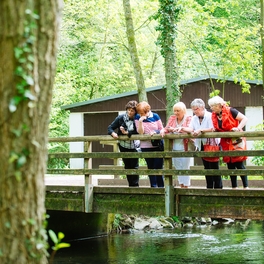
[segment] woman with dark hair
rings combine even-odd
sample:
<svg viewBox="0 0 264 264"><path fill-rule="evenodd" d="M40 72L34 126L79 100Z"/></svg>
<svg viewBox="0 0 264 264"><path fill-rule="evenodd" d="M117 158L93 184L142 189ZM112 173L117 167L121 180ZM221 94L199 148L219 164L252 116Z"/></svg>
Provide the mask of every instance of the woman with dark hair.
<svg viewBox="0 0 264 264"><path fill-rule="evenodd" d="M222 132L232 131L236 132L239 131L243 131L243 127L246 125L248 118L236 109L228 106L224 100L220 96L216 96L208 99L208 104L212 110L212 120L214 127L215 131ZM227 163L228 169L245 169L244 163L242 162L248 158L245 156L241 156L237 157L223 157L223 161ZM221 138L220 144L223 150L230 150L230 146L234 146L237 145L237 147L241 145L241 149L246 147L244 142L242 138ZM237 176L230 176L231 180L232 188L235 189L237 188ZM241 176L242 183L244 188L247 189L248 187L248 181L247 176Z"/></svg>
<svg viewBox="0 0 264 264"><path fill-rule="evenodd" d="M127 103L125 107L126 113L117 116L113 122L108 126L108 134L117 139L121 135L126 135L130 138L132 134L137 134L136 126L135 125L134 119L136 112L137 101L132 100ZM120 152L137 152L137 147L138 149L140 144L139 140L118 140L118 144ZM125 169L138 169L138 158L123 158L124 166L125 164ZM126 175L129 187L139 187L139 175ZM117 132L114 131L117 129Z"/></svg>
<svg viewBox="0 0 264 264"><path fill-rule="evenodd" d="M136 127L139 134L146 134L150 135L157 134L163 129L163 126L160 118L158 114L151 111L151 107L147 102L143 101L138 104L136 109L138 114L136 115L135 120ZM163 169L163 158L145 158L147 165L148 169ZM153 145L151 139L146 141L141 141L141 152L160 151L164 151L158 146ZM155 175L149 175L149 178L151 187L164 187L163 176Z"/></svg>

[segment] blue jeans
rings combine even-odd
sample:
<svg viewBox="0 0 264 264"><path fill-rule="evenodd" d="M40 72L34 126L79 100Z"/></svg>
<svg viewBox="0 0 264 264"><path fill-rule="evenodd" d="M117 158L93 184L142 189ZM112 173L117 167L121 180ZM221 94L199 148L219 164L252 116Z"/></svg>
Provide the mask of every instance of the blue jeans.
<svg viewBox="0 0 264 264"><path fill-rule="evenodd" d="M163 167L163 158L145 158L145 160L147 164L148 169L162 169ZM164 187L164 183L163 176L157 175L149 175L150 185L152 187ZM158 148L141 148L142 153L143 152L160 151L163 151Z"/></svg>

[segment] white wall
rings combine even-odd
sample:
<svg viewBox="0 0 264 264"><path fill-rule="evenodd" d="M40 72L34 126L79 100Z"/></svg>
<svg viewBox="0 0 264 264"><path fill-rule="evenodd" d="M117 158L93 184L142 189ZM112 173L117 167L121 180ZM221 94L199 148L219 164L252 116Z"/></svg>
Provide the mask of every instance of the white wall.
<svg viewBox="0 0 264 264"><path fill-rule="evenodd" d="M263 107L261 106L257 106L259 107L246 107L245 110L245 114L248 119L246 126L246 131L253 131L255 130L255 126L263 123ZM253 140L251 141L249 137L247 140L247 149L249 150L253 149L253 145L254 141ZM251 162L251 161L253 157L248 157L247 161L246 162L247 165L253 165Z"/></svg>
<svg viewBox="0 0 264 264"><path fill-rule="evenodd" d="M82 113L71 113L69 117L69 136L71 137L84 136L84 114ZM71 153L82 152L84 151L84 146L83 142L70 142L69 147ZM82 169L84 166L84 159L80 158L76 158L78 159L70 159L70 168L73 169Z"/></svg>

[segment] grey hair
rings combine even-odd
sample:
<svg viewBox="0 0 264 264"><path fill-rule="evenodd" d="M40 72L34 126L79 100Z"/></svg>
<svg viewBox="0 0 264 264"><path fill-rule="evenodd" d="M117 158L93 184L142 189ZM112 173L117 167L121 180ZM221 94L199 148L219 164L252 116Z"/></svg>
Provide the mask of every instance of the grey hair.
<svg viewBox="0 0 264 264"><path fill-rule="evenodd" d="M218 104L224 105L227 103L219 96L215 96L211 98L208 100L208 105L210 106Z"/></svg>
<svg viewBox="0 0 264 264"><path fill-rule="evenodd" d="M187 111L186 106L183 102L176 102L178 103L174 104L173 109L177 107L181 109L185 115Z"/></svg>
<svg viewBox="0 0 264 264"><path fill-rule="evenodd" d="M192 107L205 108L205 104L203 100L199 98L197 98L192 101L190 107L191 105L191 109Z"/></svg>

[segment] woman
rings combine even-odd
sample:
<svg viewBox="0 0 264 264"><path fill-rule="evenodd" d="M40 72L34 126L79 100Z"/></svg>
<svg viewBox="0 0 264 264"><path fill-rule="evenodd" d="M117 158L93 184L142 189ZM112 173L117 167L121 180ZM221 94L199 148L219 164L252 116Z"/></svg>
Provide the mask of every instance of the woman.
<svg viewBox="0 0 264 264"><path fill-rule="evenodd" d="M125 107L126 113L117 116L113 122L108 126L108 134L112 136L113 138L117 139L121 135L127 135L129 138L133 134L138 134L135 126L134 119L136 112L137 101L132 100L127 103ZM120 152L137 152L137 148L139 147L139 140L132 141L134 140L119 140L118 144ZM125 165L125 169L138 169L138 158L122 158ZM139 175L126 175L129 187L139 187ZM117 129L117 133L113 130Z"/></svg>
<svg viewBox="0 0 264 264"><path fill-rule="evenodd" d="M184 133L184 128L189 126L192 116L187 116L187 112L186 105L182 102L177 102L173 107L173 109L174 115L170 116L170 117L167 124L165 128L160 132L162 136L167 133ZM187 157L178 157L172 159L173 164L176 170L177 169L182 170L186 170L190 169L190 162L191 158ZM188 139L174 139L173 144L173 151L188 151ZM184 175L180 176L178 176L178 181L181 188L188 188L190 185L190 176Z"/></svg>
<svg viewBox="0 0 264 264"><path fill-rule="evenodd" d="M161 120L158 114L151 111L151 107L147 102L143 101L138 104L136 108L137 114L135 118L135 122L138 134L147 134L152 135L160 132L163 128ZM147 165L148 169L163 169L163 158L145 158ZM153 146L150 139L147 141L141 141L141 151L143 152L158 151L162 151L159 146ZM150 185L152 187L164 187L163 176L155 175L149 175Z"/></svg>
<svg viewBox="0 0 264 264"><path fill-rule="evenodd" d="M230 131L242 131L243 127L246 125L248 118L244 115L234 108L228 107L225 101L219 96L216 96L208 100L208 103L213 112L212 115L212 120L214 127L215 131L225 132ZM243 162L247 157L240 156L242 157L223 157L223 161L227 163L228 169L245 169ZM230 150L230 144L234 144L231 138L221 138L220 144L223 150ZM237 176L230 176L231 180L232 188L235 189L237 188ZM247 176L241 176L242 183L244 188L247 189L248 187L248 181ZM238 142L234 143L238 145Z"/></svg>
<svg viewBox="0 0 264 264"><path fill-rule="evenodd" d="M184 128L184 131L188 132L192 132L193 136L197 136L201 134L202 133L208 132L212 132L214 129L211 117L212 114L205 109L205 104L203 100L199 98L195 98L191 103L191 107L194 114L191 121L189 128ZM220 175L207 175L205 176L206 180L206 187L209 189L215 188L216 189L222 189L223 187L222 183L222 179ZM208 161L202 158L203 166L204 164L204 169L212 169L219 170L219 162L214 162ZM198 151L203 151L204 149L203 145L207 143L207 138L196 138L195 141L195 145ZM216 138L217 143L219 142L218 138L217 140Z"/></svg>

